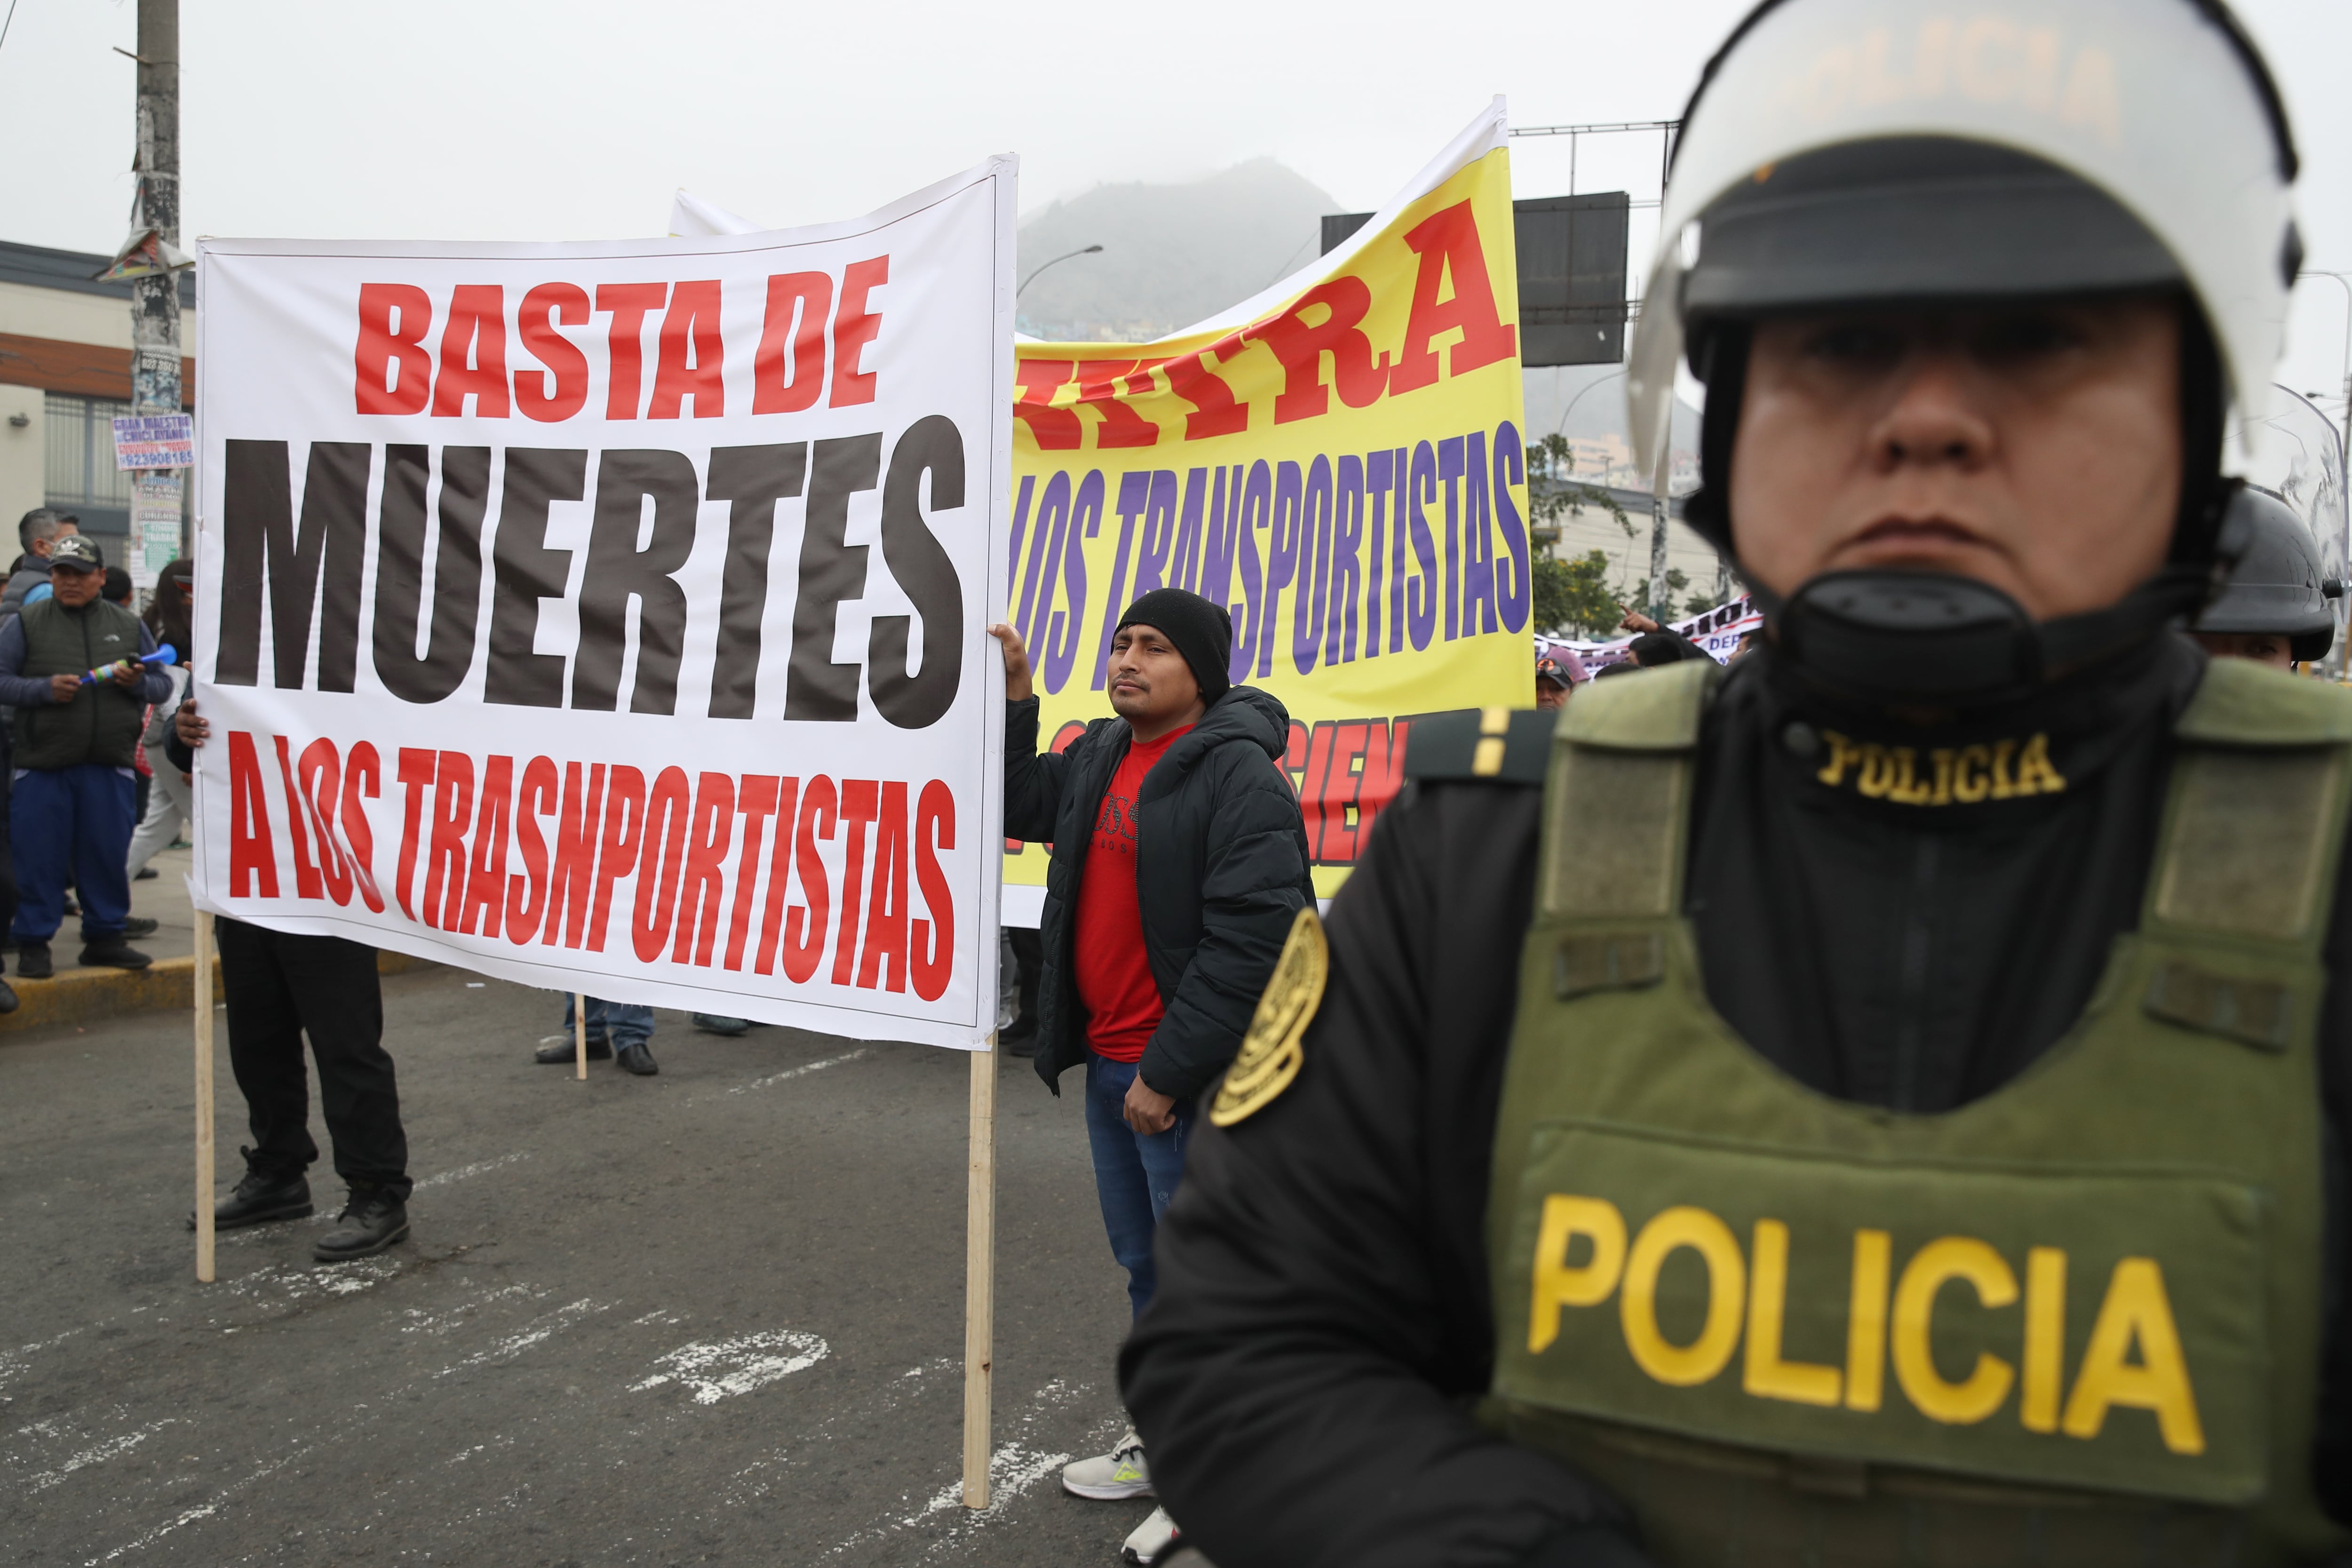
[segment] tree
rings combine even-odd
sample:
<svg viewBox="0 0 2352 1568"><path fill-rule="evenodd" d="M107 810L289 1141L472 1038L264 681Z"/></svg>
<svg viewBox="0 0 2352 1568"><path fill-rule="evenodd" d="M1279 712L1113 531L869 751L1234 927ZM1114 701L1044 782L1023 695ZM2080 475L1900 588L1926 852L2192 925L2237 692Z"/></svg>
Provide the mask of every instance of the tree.
<svg viewBox="0 0 2352 1568"><path fill-rule="evenodd" d="M1595 550L1578 559L1565 562L1549 554L1536 556L1533 565L1533 622L1539 630L1554 635L1574 632L1597 637L1615 631L1623 611L1606 577L1611 565L1605 552Z"/></svg>
<svg viewBox="0 0 2352 1568"><path fill-rule="evenodd" d="M1556 432L1547 436L1528 449L1527 459L1531 529L1540 543L1555 543L1564 519L1581 514L1587 506L1598 507L1613 518L1630 541L1635 531L1622 505L1605 487L1570 479L1575 461L1573 448L1565 437Z"/></svg>

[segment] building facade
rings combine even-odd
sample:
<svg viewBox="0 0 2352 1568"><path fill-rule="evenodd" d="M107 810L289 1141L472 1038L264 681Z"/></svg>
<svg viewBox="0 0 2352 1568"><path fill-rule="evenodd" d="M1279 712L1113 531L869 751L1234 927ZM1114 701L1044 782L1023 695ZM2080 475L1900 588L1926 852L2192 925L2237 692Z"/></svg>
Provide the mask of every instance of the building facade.
<svg viewBox="0 0 2352 1568"><path fill-rule="evenodd" d="M110 263L110 257L0 241L0 521L11 526L29 509L47 505L79 514L81 531L97 538L110 564L123 562L129 525L131 475L116 468L110 420L130 411L131 345L131 284L94 280ZM182 274L184 334L193 340L194 321L193 278ZM183 405L194 407L194 360L183 357ZM0 532L0 565L17 552L15 538Z"/></svg>

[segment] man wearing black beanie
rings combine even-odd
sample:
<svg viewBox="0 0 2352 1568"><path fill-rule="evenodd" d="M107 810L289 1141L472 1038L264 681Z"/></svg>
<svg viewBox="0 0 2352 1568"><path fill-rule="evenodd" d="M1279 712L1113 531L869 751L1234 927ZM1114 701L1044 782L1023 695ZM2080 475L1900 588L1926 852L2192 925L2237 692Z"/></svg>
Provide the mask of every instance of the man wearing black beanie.
<svg viewBox="0 0 2352 1568"><path fill-rule="evenodd" d="M1232 623L1224 608L1190 592L1162 587L1139 597L1117 624L1104 668L1113 717L1096 720L1061 753L1038 754L1039 706L1023 639L1006 624L989 628L1003 646L1007 681L1004 833L1053 846L1040 931L1044 953L1034 1064L1055 1094L1063 1070L1085 1064L1087 1122L1102 1209L1114 1257L1127 1269L1131 1307L1139 1314L1154 1291L1152 1245L1158 1219L1177 1186L1198 1095L1216 1082L1234 1055L1300 909L1314 906L1309 852L1297 796L1282 767L1290 725L1285 707L1267 692L1231 684ZM1067 1466L1065 1488L1080 1496L1119 1500L1151 1491L1140 1446L1130 1433L1110 1454ZM1129 1538L1138 1561L1148 1561L1171 1531L1162 1510Z"/></svg>

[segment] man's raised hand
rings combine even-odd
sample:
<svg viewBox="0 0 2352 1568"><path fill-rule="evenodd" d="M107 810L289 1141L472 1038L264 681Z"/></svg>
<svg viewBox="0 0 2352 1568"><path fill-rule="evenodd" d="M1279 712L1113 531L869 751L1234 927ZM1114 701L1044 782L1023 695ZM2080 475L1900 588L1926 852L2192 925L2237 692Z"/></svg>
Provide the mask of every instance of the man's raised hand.
<svg viewBox="0 0 2352 1568"><path fill-rule="evenodd" d="M999 623L988 626L988 633L1002 644L1006 677L1006 695L1009 700L1023 700L1031 696L1034 690L1030 661L1020 634L1008 624Z"/></svg>

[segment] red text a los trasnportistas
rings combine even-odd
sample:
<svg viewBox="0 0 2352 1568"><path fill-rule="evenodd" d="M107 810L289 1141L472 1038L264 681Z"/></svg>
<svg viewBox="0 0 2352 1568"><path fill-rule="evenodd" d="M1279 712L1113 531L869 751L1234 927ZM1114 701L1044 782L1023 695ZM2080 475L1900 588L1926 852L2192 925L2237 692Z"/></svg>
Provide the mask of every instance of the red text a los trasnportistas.
<svg viewBox="0 0 2352 1568"><path fill-rule="evenodd" d="M636 767L401 747L392 776L405 796L394 879L388 891L376 880L374 838L362 802L383 794L384 767L373 744L355 742L345 753L322 736L296 752L286 736L226 735L231 806L229 893L233 899L285 897L271 812L285 810L294 898L384 911L388 896L410 920L455 934L604 952L618 880L634 873L635 897L624 913L635 953L643 963L783 974L793 982L905 992L935 1001L952 971L955 912L938 854L955 848L955 799L945 783L662 771L649 783ZM841 880L835 887L821 847L843 841Z"/></svg>

